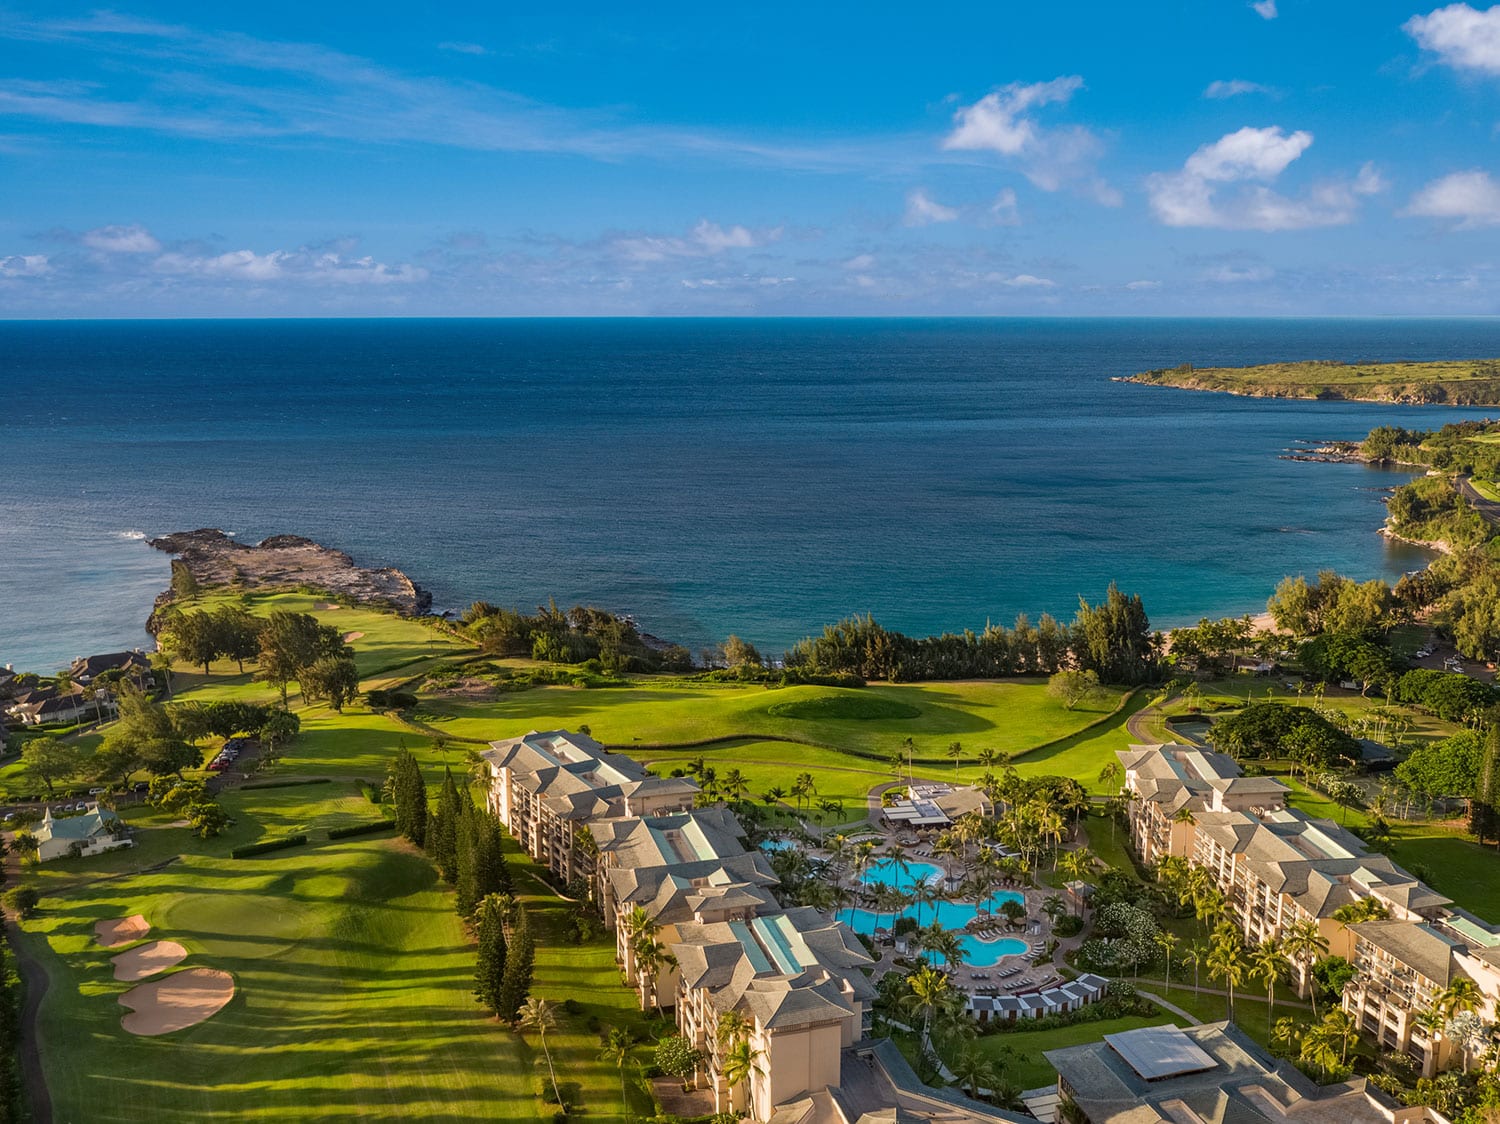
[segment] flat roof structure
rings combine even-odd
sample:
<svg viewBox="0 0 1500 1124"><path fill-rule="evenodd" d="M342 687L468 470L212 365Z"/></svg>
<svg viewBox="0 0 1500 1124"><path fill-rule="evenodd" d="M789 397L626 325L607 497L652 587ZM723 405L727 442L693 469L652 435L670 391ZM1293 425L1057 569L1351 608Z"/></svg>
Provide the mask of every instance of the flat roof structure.
<svg viewBox="0 0 1500 1124"><path fill-rule="evenodd" d="M1214 1068L1217 1063L1176 1026L1164 1025L1105 1035L1103 1040L1142 1078L1149 1081L1195 1073Z"/></svg>

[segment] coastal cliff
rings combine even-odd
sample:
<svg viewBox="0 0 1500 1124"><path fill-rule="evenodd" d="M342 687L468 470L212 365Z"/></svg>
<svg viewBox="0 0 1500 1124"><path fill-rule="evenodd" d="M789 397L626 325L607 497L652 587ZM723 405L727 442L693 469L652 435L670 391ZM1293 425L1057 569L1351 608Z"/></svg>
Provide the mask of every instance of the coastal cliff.
<svg viewBox="0 0 1500 1124"><path fill-rule="evenodd" d="M240 543L216 528L170 534L150 541L149 546L174 556L173 568L184 567L200 587L231 586L246 588L308 586L359 602L387 607L407 616L426 612L431 606L431 595L397 568L360 568L348 554L295 535L272 536L255 545ZM175 599L170 589L158 597L151 619Z"/></svg>
<svg viewBox="0 0 1500 1124"><path fill-rule="evenodd" d="M1478 359L1458 361L1377 363L1347 363L1324 360L1283 363L1234 368L1197 368L1189 364L1119 377L1114 381L1258 397L1418 405L1477 406L1500 405L1500 360Z"/></svg>

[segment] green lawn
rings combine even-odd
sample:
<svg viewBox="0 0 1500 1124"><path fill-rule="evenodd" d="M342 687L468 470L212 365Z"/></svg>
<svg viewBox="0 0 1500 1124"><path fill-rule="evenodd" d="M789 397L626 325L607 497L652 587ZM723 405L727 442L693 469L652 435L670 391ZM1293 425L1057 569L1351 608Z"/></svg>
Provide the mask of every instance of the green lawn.
<svg viewBox="0 0 1500 1124"><path fill-rule="evenodd" d="M1500 487L1493 482L1471 477L1469 483L1473 490L1484 499L1493 502L1500 502Z"/></svg>
<svg viewBox="0 0 1500 1124"><path fill-rule="evenodd" d="M45 910L24 927L27 949L42 958L53 981L43 1004L39 1028L57 1119L98 1121L373 1120L551 1119L533 1092L539 1056L535 1043L486 1019L470 995L473 950L427 858L394 839L326 842L262 859L234 861L223 857L229 842L195 843L180 829L151 829L141 851L92 861L93 875L159 860L162 854L184 848L182 859L163 870L89 882L59 867L41 872ZM599 1035L585 1028L590 1015L646 1038L652 1028L619 981L610 940L579 947L561 943L563 904L522 873L530 864L512 854L518 885L539 926L535 995L582 1005L550 1039L559 1073L594 1121L624 1121L617 1072L597 1059ZM158 1038L139 1038L121 1030L118 996L130 986L113 981L108 953L93 943L94 921L142 912L154 926L149 937L176 939L190 951L184 966L217 967L233 973L239 990L230 1005L198 1027ZM262 792L256 808L264 829L278 833L309 821L323 827L348 816L369 817L347 793L320 800L307 798L310 788ZM650 1104L637 1087L631 1111L644 1113Z"/></svg>
<svg viewBox="0 0 1500 1124"><path fill-rule="evenodd" d="M1114 1019L1091 1021L1041 1031L1004 1031L983 1035L973 1040L978 1049L1003 1067L1006 1080L1024 1090L1056 1085L1057 1073L1043 1055L1045 1051L1099 1041L1103 1035L1164 1024L1185 1025L1183 1020L1163 1010L1158 1016L1130 1016ZM894 1039L910 1062L916 1063L916 1041L914 1036L897 1033ZM951 1057L945 1057L951 1065Z"/></svg>
<svg viewBox="0 0 1500 1124"><path fill-rule="evenodd" d="M1195 389L1277 397L1340 399L1387 402L1416 400L1454 405L1484 405L1499 402L1500 362L1484 359L1450 361L1349 363L1314 360L1286 362L1236 368L1184 367L1151 371L1132 376L1130 381Z"/></svg>

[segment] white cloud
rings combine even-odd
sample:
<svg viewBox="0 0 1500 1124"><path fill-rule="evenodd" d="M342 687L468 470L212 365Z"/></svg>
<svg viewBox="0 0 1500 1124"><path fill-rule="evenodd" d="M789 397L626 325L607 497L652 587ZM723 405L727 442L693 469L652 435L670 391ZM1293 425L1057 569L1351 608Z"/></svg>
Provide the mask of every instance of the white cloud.
<svg viewBox="0 0 1500 1124"><path fill-rule="evenodd" d="M780 238L782 231L779 227L758 234L741 225L734 225L727 228L704 219L699 221L686 237L641 235L614 239L611 245L612 250L633 262L640 263L658 262L672 259L710 256L734 249L752 248Z"/></svg>
<svg viewBox="0 0 1500 1124"><path fill-rule="evenodd" d="M1129 282L1125 284L1124 289L1131 291L1147 291L1161 288L1161 281L1142 279Z"/></svg>
<svg viewBox="0 0 1500 1124"><path fill-rule="evenodd" d="M1388 185L1373 162L1366 162L1360 169L1352 186L1352 190L1359 195L1374 195L1385 191Z"/></svg>
<svg viewBox="0 0 1500 1124"><path fill-rule="evenodd" d="M997 225L1008 226L1020 225L1017 196L1013 188L1004 188L996 196L989 209L991 221Z"/></svg>
<svg viewBox="0 0 1500 1124"><path fill-rule="evenodd" d="M1203 274L1203 279L1211 282L1225 284L1254 283L1270 280L1274 275L1274 271L1267 267L1259 266L1240 267L1224 265L1210 270Z"/></svg>
<svg viewBox="0 0 1500 1124"><path fill-rule="evenodd" d="M83 243L90 248L108 253L155 253L161 250L160 242L144 227L138 224L129 226L111 225L88 231L82 237Z"/></svg>
<svg viewBox="0 0 1500 1124"><path fill-rule="evenodd" d="M16 255L0 257L0 277L10 278L35 277L51 272L48 255L42 254Z"/></svg>
<svg viewBox="0 0 1500 1124"><path fill-rule="evenodd" d="M844 262L843 267L850 270L866 271L874 267L876 263L876 259L874 255L867 253L862 253Z"/></svg>
<svg viewBox="0 0 1500 1124"><path fill-rule="evenodd" d="M1372 165L1365 165L1354 184L1335 182L1317 185L1298 199L1285 196L1267 187L1314 142L1311 134L1301 130L1287 135L1280 127L1257 128L1245 127L1193 152L1180 171L1154 174L1147 178L1148 198L1158 221L1168 226L1276 231L1345 224L1353 220L1358 208L1357 195L1379 190L1381 183ZM1227 192L1229 185L1243 185Z"/></svg>
<svg viewBox="0 0 1500 1124"><path fill-rule="evenodd" d="M1458 229L1500 225L1500 185L1481 169L1447 175L1427 184L1413 196L1403 214L1411 216L1456 220Z"/></svg>
<svg viewBox="0 0 1500 1124"><path fill-rule="evenodd" d="M996 274L988 274L987 279L1012 288L1056 288L1056 282L1050 279L1024 273L1011 276L1004 276Z"/></svg>
<svg viewBox="0 0 1500 1124"><path fill-rule="evenodd" d="M906 226L923 226L935 223L944 223L956 220L959 216L958 210L940 203L930 197L924 189L918 188L908 194L906 210L903 221Z"/></svg>
<svg viewBox="0 0 1500 1124"><path fill-rule="evenodd" d="M1480 12L1466 3L1454 3L1423 16L1413 16L1402 27L1423 49L1436 53L1444 64L1460 69L1475 70L1490 74L1500 74L1500 4Z"/></svg>
<svg viewBox="0 0 1500 1124"><path fill-rule="evenodd" d="M1066 104L1083 85L1083 78L1073 75L1033 84L1012 83L983 97L973 105L960 107L953 117L957 127L942 141L944 150L988 151L1016 160L1029 180L1044 191L1055 191L1072 184L1105 205L1118 206L1122 201L1117 191L1095 175L1094 167L1104 146L1093 132L1081 126L1043 128L1029 112L1052 104Z"/></svg>
<svg viewBox="0 0 1500 1124"><path fill-rule="evenodd" d="M1260 16L1266 20L1273 20L1278 17L1277 0L1254 0L1250 6Z"/></svg>
<svg viewBox="0 0 1500 1124"><path fill-rule="evenodd" d="M367 256L353 258L331 252L277 250L262 255L246 249L215 255L197 255L175 252L164 253L153 262L153 269L162 274L220 280L259 283L290 281L336 284L368 284L381 285L426 280L427 270L406 264L391 266Z"/></svg>
<svg viewBox="0 0 1500 1124"><path fill-rule="evenodd" d="M1203 96L1210 99L1221 100L1249 94L1266 94L1271 92L1269 88L1259 83L1240 79L1216 80L1205 89Z"/></svg>
<svg viewBox="0 0 1500 1124"><path fill-rule="evenodd" d="M445 41L438 44L438 49L445 51L475 56L481 56L490 54L489 49L479 44L468 42Z"/></svg>

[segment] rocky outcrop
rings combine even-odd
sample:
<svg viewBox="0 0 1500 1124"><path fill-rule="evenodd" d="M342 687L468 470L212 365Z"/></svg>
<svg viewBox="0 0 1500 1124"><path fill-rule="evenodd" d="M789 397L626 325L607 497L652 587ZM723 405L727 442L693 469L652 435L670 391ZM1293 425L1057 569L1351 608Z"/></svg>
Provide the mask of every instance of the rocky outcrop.
<svg viewBox="0 0 1500 1124"><path fill-rule="evenodd" d="M426 612L431 607L431 596L398 568L360 568L349 555L299 536L279 534L254 545L240 543L216 528L170 534L150 541L149 546L175 556L174 566L184 566L200 587L231 586L248 589L308 586L333 596L389 608L408 616ZM158 611L174 600L170 589L157 599Z"/></svg>

